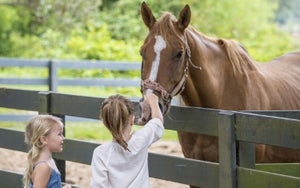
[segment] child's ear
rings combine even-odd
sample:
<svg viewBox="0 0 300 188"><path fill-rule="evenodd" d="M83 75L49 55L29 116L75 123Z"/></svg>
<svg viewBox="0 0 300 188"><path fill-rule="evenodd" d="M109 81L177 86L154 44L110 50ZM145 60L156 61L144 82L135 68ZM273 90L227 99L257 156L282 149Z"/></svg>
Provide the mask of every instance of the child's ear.
<svg viewBox="0 0 300 188"><path fill-rule="evenodd" d="M47 143L47 139L46 136L41 136L40 138L40 142L44 145L48 144Z"/></svg>

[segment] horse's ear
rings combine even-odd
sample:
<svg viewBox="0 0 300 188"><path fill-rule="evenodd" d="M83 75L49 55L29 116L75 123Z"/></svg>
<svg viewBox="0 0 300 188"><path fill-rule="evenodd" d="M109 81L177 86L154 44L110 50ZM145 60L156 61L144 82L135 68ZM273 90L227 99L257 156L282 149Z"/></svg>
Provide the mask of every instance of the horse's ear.
<svg viewBox="0 0 300 188"><path fill-rule="evenodd" d="M187 5L181 10L177 23L178 28L183 31L189 24L190 22L191 15L191 11L189 5Z"/></svg>
<svg viewBox="0 0 300 188"><path fill-rule="evenodd" d="M150 30L156 21L155 17L153 15L151 10L145 2L142 2L141 7L141 14L144 22L146 26L147 26Z"/></svg>

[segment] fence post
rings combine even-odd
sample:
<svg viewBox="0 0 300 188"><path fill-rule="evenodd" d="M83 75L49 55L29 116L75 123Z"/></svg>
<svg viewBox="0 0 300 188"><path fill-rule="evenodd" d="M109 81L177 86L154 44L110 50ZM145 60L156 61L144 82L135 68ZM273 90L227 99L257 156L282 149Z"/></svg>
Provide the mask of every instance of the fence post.
<svg viewBox="0 0 300 188"><path fill-rule="evenodd" d="M58 83L57 67L57 63L54 61L50 60L49 63L48 72L49 76L48 81L49 90L55 92L57 91Z"/></svg>
<svg viewBox="0 0 300 188"><path fill-rule="evenodd" d="M237 184L236 160L236 143L234 121L234 112L228 111L221 111L218 115L218 134L219 156L219 187L226 188L236 188Z"/></svg>
<svg viewBox="0 0 300 188"><path fill-rule="evenodd" d="M255 169L256 159L256 144L254 143L244 141L240 141L240 139L237 143L237 164L238 166L248 168ZM236 123L236 129L238 133L239 131L239 129L242 125L240 121L240 117L239 119L237 114Z"/></svg>
<svg viewBox="0 0 300 188"><path fill-rule="evenodd" d="M50 109L50 93L52 93L47 91L45 92L38 92L39 96L38 95L39 99L38 97L39 101L38 100L39 107L39 114L44 114L49 113Z"/></svg>
<svg viewBox="0 0 300 188"><path fill-rule="evenodd" d="M65 116L66 115L62 115L52 114L51 109L51 92L39 92L39 114L51 114L60 118L61 118L62 121L65 126ZM66 164L65 160L61 160L57 159L54 158L57 166L61 174L61 181L64 182L65 182L66 170ZM63 129L63 134L65 137L65 127Z"/></svg>

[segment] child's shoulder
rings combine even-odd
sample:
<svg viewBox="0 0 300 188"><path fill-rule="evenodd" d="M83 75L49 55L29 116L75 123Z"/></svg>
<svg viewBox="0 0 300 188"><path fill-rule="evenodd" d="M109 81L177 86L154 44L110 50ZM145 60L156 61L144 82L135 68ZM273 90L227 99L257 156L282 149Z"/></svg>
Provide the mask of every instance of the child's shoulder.
<svg viewBox="0 0 300 188"><path fill-rule="evenodd" d="M110 158L110 155L114 149L114 143L112 142L107 142L105 143L104 143L96 147L93 152L93 158L101 158L102 160L106 160Z"/></svg>
<svg viewBox="0 0 300 188"><path fill-rule="evenodd" d="M37 162L34 166L34 171L39 173L42 174L50 174L52 169L51 168L49 164L47 163L49 162L43 161L39 161L41 162Z"/></svg>
<svg viewBox="0 0 300 188"><path fill-rule="evenodd" d="M94 149L94 152L100 152L108 150L109 147L110 149L112 142L105 142L101 144Z"/></svg>

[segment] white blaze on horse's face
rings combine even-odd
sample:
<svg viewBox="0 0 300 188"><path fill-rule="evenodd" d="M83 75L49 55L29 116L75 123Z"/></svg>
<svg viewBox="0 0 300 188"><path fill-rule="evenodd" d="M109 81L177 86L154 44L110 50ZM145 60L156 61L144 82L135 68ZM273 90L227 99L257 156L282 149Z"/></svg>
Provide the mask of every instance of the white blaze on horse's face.
<svg viewBox="0 0 300 188"><path fill-rule="evenodd" d="M158 35L159 36L155 36L156 42L154 46L154 51L156 55L154 61L153 61L151 70L149 79L154 82L156 81L158 71L160 60L160 54L162 50L166 48L166 43L162 36Z"/></svg>
<svg viewBox="0 0 300 188"><path fill-rule="evenodd" d="M149 79L150 80L154 82L156 81L158 71L160 60L160 54L162 50L166 48L166 43L162 36L158 35L155 36L156 41L154 47L154 51L156 55L154 61L152 62L152 66ZM152 91L147 90L146 93L151 92L153 91L151 90Z"/></svg>

